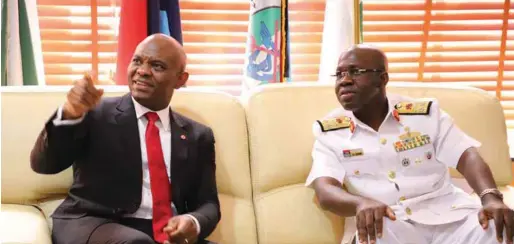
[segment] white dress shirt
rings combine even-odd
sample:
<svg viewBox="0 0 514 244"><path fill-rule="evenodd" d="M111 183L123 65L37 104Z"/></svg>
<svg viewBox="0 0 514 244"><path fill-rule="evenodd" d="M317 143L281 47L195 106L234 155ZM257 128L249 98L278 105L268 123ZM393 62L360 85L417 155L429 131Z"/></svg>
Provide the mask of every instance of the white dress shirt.
<svg viewBox="0 0 514 244"><path fill-rule="evenodd" d="M141 105L133 97L132 99L134 104L136 116L138 121L138 128L141 145L142 166L143 180L141 204L138 210L131 214L123 215L126 217L148 219L152 219L153 212L152 211L152 195L150 183L150 174L148 164L148 159L145 134L148 121L144 115L148 112L156 112L159 117L159 121L156 121L156 126L159 130L159 134L164 158L169 181L170 177L171 143L170 107L157 111L153 111ZM55 126L79 124L84 119L85 115L79 119L71 120L62 120L62 111L63 107L61 106L58 110L57 115L53 122ZM198 220L193 216L189 214L185 214L192 218L196 225L197 229L197 233L200 233L200 226ZM176 209L173 203L172 204L173 215L177 215Z"/></svg>

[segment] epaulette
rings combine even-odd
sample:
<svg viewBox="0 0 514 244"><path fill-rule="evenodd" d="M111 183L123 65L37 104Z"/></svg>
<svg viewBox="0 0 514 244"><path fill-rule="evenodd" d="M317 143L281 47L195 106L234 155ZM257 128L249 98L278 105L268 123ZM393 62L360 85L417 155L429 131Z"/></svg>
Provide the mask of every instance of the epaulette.
<svg viewBox="0 0 514 244"><path fill-rule="evenodd" d="M412 102L400 102L395 105L395 109L397 110L399 115L428 115L430 111L430 108L432 104L432 101L414 101Z"/></svg>
<svg viewBox="0 0 514 244"><path fill-rule="evenodd" d="M333 118L322 120L317 120L317 121L321 128L322 132L337 130L346 128L350 128L352 123L351 118L346 116L340 116L342 117Z"/></svg>

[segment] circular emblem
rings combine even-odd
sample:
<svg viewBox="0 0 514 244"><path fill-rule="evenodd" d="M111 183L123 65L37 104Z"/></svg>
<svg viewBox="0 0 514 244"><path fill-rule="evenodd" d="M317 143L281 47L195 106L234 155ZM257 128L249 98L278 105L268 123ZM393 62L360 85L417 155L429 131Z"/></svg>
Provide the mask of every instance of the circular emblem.
<svg viewBox="0 0 514 244"><path fill-rule="evenodd" d="M410 162L411 161L407 158L404 158L402 161L402 165L405 167L409 166Z"/></svg>

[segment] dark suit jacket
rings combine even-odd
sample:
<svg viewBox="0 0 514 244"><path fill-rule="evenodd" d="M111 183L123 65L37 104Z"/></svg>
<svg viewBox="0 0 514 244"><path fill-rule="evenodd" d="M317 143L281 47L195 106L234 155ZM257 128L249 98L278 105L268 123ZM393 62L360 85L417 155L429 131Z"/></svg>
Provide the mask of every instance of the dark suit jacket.
<svg viewBox="0 0 514 244"><path fill-rule="evenodd" d="M140 141L134 105L129 93L121 97L106 98L93 110L87 113L83 121L79 125L65 126L54 126L52 121L56 116L56 112L51 117L40 134L31 153L31 166L34 171L44 174L54 174L73 166L73 183L65 200L55 211L52 217L69 219L80 218L87 215L104 216L116 218L125 213L134 213L139 207L141 202L142 184L142 167ZM179 214L188 213L197 218L201 227L199 241L208 236L215 228L221 216L215 178L215 156L213 132L210 128L172 111L170 117L172 139L171 146L171 160L170 171L172 199ZM180 135L185 135L187 139L182 139Z"/></svg>

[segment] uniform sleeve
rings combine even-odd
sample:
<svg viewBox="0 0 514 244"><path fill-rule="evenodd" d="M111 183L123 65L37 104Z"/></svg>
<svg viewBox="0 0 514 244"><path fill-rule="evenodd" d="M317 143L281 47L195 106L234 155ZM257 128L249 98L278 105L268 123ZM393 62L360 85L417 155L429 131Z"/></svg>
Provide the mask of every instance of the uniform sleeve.
<svg viewBox="0 0 514 244"><path fill-rule="evenodd" d="M439 109L439 106L434 106L435 116L437 118L438 128L436 132L437 136L434 141L436 159L441 162L452 168L456 168L459 160L464 151L472 147L480 147L481 143L465 133L456 125L454 123L453 119L445 112ZM438 105L436 100L434 105Z"/></svg>
<svg viewBox="0 0 514 244"><path fill-rule="evenodd" d="M311 186L312 182L316 179L322 177L330 177L335 179L342 183L345 175L345 171L342 165L339 161L335 152L326 145L327 142L323 140L319 126L320 125L314 124L313 129L315 135L317 139L315 140L312 152L312 157L313 161L312 165L311 170L307 178L306 186Z"/></svg>

